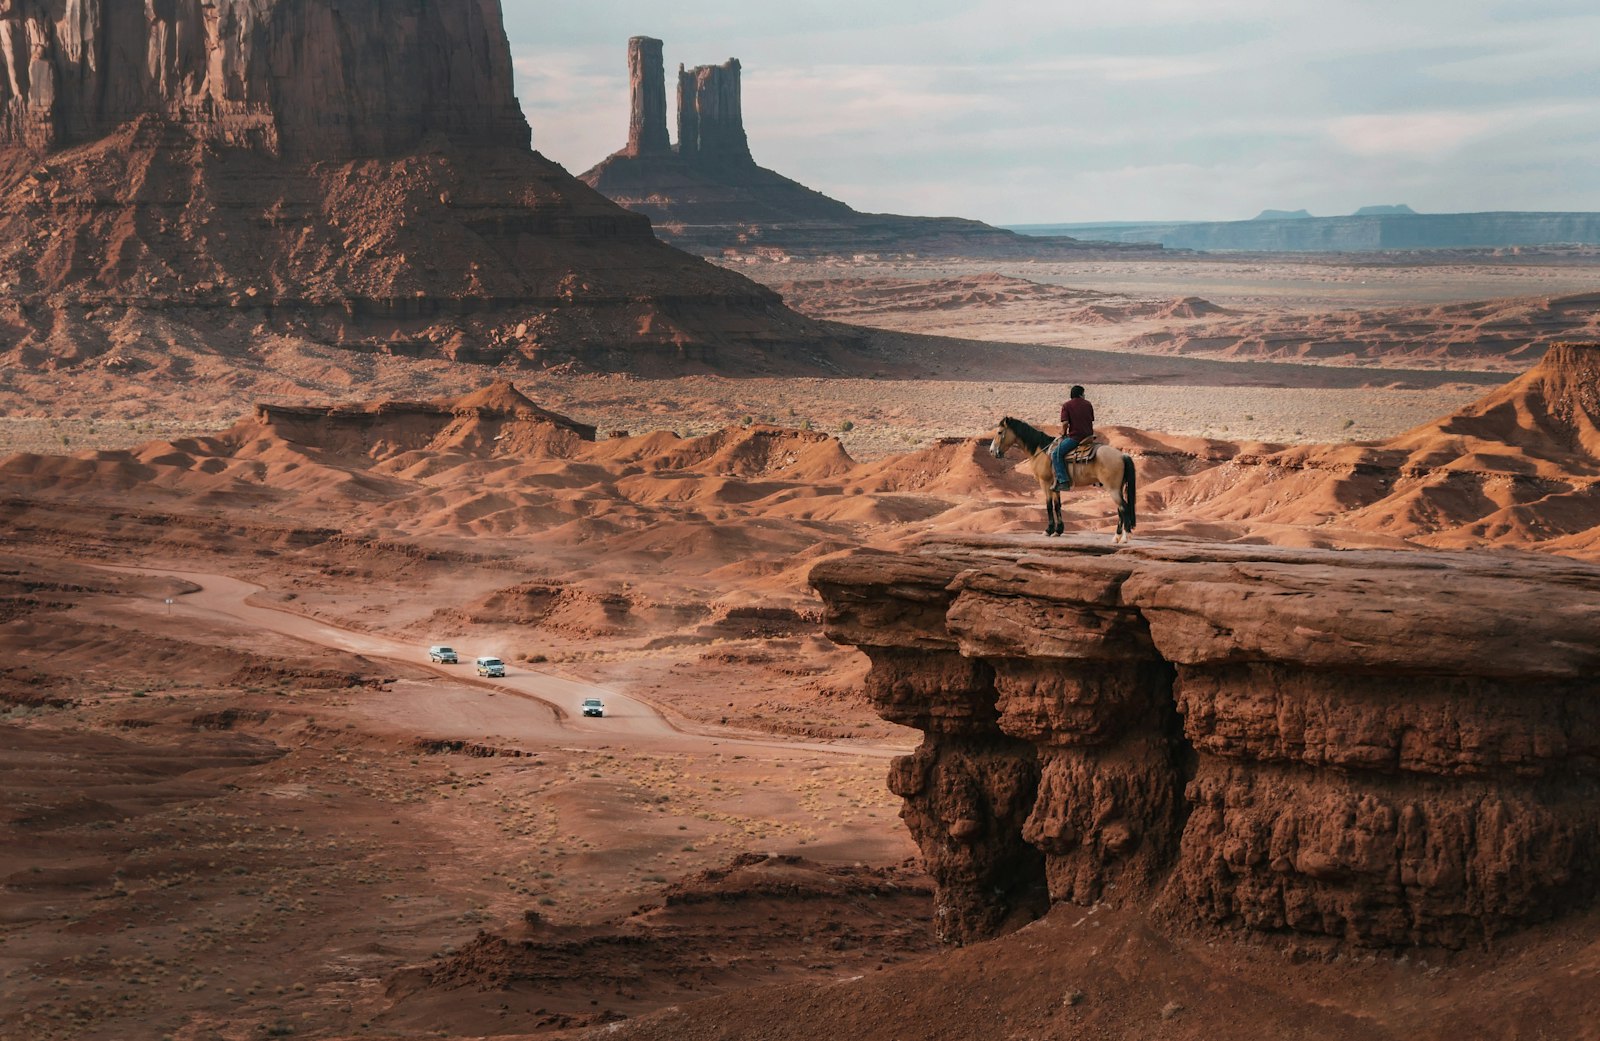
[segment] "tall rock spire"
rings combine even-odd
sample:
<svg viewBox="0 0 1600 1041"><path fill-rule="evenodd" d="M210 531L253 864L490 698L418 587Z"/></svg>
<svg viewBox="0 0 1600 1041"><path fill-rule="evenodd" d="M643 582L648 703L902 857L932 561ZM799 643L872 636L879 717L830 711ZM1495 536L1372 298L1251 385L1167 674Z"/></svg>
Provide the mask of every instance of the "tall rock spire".
<svg viewBox="0 0 1600 1041"><path fill-rule="evenodd" d="M742 120L740 73L741 67L738 59L730 59L721 65L707 65L686 69L680 65L678 94L679 114L679 153L686 160L697 165L727 167L754 165Z"/></svg>
<svg viewBox="0 0 1600 1041"><path fill-rule="evenodd" d="M643 36L634 36L628 42L628 59L631 106L628 143L624 154L635 157L671 154L671 148L668 136L665 79L661 40Z"/></svg>

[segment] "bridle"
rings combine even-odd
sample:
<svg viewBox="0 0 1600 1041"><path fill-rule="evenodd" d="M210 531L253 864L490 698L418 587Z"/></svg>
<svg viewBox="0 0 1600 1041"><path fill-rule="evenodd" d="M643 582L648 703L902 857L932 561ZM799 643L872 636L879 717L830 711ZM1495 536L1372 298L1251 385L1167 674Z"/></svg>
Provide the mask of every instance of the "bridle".
<svg viewBox="0 0 1600 1041"><path fill-rule="evenodd" d="M1006 423L1002 421L992 442L990 448L991 452L996 459L1002 458L1005 451L1010 447L1010 443L1020 443L1015 433Z"/></svg>

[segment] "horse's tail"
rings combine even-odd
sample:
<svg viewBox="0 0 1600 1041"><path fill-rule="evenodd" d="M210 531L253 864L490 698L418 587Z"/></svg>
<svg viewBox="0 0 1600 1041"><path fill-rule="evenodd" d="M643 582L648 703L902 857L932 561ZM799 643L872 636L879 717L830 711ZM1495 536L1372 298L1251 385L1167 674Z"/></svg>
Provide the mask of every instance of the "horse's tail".
<svg viewBox="0 0 1600 1041"><path fill-rule="evenodd" d="M1132 455L1124 455L1123 476L1121 487L1121 502L1119 511L1123 532L1131 532L1135 527L1137 518L1136 509L1137 479Z"/></svg>

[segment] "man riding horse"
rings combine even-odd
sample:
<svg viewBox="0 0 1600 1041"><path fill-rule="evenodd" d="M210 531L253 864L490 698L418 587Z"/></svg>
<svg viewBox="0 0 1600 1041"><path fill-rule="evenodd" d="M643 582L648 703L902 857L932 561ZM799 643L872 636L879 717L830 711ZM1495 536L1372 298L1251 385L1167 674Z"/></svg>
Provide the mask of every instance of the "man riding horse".
<svg viewBox="0 0 1600 1041"><path fill-rule="evenodd" d="M1056 491L1070 490L1071 486L1064 457L1083 442L1093 436L1094 408L1084 396L1084 388L1080 385L1075 385L1070 388L1069 398L1061 407L1062 438L1050 449L1050 456L1054 469Z"/></svg>
<svg viewBox="0 0 1600 1041"><path fill-rule="evenodd" d="M1061 508L1061 492L1077 484L1081 486L1099 484L1110 492L1116 505L1118 520L1114 543L1128 542L1137 522L1137 478L1133 458L1112 446L1093 440L1082 458L1065 458L1092 437L1094 414L1081 386L1072 386L1069 399L1062 407L1063 436L1060 440L1009 415L998 422L989 450L996 459L1002 458L1010 447L1018 446L1029 455L1029 468L1045 498L1047 536L1059 536L1065 531Z"/></svg>

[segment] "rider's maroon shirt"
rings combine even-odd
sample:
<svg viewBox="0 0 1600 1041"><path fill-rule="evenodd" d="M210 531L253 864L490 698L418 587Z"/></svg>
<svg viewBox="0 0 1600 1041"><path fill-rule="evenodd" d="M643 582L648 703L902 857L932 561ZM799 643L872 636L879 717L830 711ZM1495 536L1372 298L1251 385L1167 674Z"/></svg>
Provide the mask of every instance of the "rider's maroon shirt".
<svg viewBox="0 0 1600 1041"><path fill-rule="evenodd" d="M1061 422L1066 425L1067 435L1079 441L1093 434L1094 409L1086 398L1071 398L1061 406Z"/></svg>

